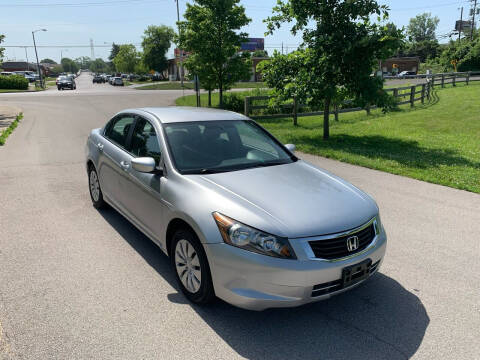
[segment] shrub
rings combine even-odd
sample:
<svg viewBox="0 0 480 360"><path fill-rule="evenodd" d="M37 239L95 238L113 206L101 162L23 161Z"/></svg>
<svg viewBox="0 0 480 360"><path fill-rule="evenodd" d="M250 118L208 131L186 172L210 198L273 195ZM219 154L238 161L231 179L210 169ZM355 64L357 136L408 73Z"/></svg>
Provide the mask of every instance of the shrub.
<svg viewBox="0 0 480 360"><path fill-rule="evenodd" d="M241 95L234 93L227 93L224 95L223 102L223 109L241 113L244 111L244 101L245 95Z"/></svg>
<svg viewBox="0 0 480 360"><path fill-rule="evenodd" d="M19 75L11 75L9 76L0 76L0 89L10 89L27 90L29 85L29 81L23 76Z"/></svg>

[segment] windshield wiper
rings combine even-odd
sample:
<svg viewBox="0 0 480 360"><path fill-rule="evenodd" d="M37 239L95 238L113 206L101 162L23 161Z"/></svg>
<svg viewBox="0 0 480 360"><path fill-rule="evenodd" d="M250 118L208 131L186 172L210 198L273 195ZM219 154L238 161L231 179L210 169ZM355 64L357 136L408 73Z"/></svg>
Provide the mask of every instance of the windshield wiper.
<svg viewBox="0 0 480 360"><path fill-rule="evenodd" d="M283 161L274 161L259 163L254 165L254 167L265 167L279 165L288 164L288 162L286 162L282 160Z"/></svg>
<svg viewBox="0 0 480 360"><path fill-rule="evenodd" d="M213 174L218 173L231 171L229 170L218 169L212 168L203 168L201 169L187 170L182 173L187 174Z"/></svg>

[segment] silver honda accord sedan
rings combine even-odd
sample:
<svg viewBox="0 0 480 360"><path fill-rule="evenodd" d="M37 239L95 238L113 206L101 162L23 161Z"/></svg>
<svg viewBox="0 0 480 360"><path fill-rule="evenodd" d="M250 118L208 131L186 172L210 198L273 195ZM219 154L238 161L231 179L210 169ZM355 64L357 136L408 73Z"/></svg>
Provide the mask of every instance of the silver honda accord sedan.
<svg viewBox="0 0 480 360"><path fill-rule="evenodd" d="M109 205L118 211L161 248L170 258L179 286L187 298L195 303L205 304L217 297L238 307L255 310L277 307L290 307L328 298L357 286L379 270L386 248L386 234L380 220L379 209L372 198L349 183L296 157L293 144L283 145L254 121L240 114L221 110L181 107L127 109L117 114L102 128L94 129L88 137L86 148L86 161L91 199L96 209Z"/></svg>

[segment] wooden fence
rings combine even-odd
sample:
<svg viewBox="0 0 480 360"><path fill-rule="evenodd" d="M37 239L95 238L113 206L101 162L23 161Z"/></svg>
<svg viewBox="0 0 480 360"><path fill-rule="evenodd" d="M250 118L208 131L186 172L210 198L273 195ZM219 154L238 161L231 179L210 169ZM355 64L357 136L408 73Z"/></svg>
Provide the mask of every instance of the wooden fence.
<svg viewBox="0 0 480 360"><path fill-rule="evenodd" d="M466 85L473 81L480 81L480 72L476 73L469 72L457 73L434 74L427 78L425 83L409 86L383 89L386 92L391 92L394 98L398 100L398 105L409 104L412 108L419 101L423 104L425 99L430 100L431 94L435 86L445 87L445 85L450 84L454 86L459 83L466 83ZM291 102L285 103L280 105L282 111L290 111L278 114L268 114L252 115L252 111L268 109L268 105L261 105L255 104L259 101L265 101L274 97L272 96L249 96L245 97L244 110L244 114L253 119L286 118L292 117L294 125L297 125L297 118L308 116L319 116L323 115L324 111L302 112L302 109L307 108L307 105L297 103L297 99L293 97ZM342 108L335 104L331 112L337 121L340 113L344 113L360 111L366 111L368 115L371 110L376 108L375 106L363 108L359 107L351 108ZM340 105L347 106L353 101L345 101Z"/></svg>

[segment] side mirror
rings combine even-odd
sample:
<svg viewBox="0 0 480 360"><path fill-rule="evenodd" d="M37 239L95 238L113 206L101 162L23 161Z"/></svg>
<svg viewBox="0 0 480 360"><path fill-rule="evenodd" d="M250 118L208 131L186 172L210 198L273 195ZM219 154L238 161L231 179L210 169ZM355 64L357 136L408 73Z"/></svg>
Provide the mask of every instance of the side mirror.
<svg viewBox="0 0 480 360"><path fill-rule="evenodd" d="M139 157L141 158L136 158L131 160L132 168L135 170L139 172L146 173L151 173L155 171L156 170L156 166L155 161L152 157Z"/></svg>
<svg viewBox="0 0 480 360"><path fill-rule="evenodd" d="M285 147L292 153L294 153L295 152L296 146L293 144L286 144Z"/></svg>

